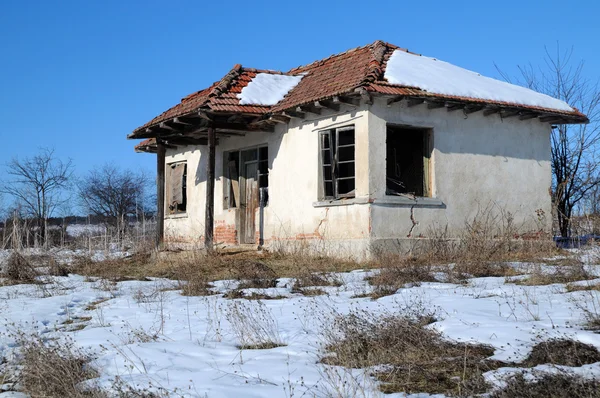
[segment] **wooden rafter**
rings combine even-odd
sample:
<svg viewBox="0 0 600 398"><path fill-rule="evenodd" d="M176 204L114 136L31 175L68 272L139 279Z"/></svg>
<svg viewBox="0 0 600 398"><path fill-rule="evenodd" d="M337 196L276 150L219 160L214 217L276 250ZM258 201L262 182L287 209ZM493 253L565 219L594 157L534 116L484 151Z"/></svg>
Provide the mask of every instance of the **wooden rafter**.
<svg viewBox="0 0 600 398"><path fill-rule="evenodd" d="M321 115L321 109L310 105L301 105L296 108L296 111L302 113L310 113L318 115Z"/></svg>
<svg viewBox="0 0 600 398"><path fill-rule="evenodd" d="M328 109L337 112L341 109L339 104L335 104L328 100L323 100L321 101L315 101L313 105L314 105L315 108L322 109Z"/></svg>
<svg viewBox="0 0 600 398"><path fill-rule="evenodd" d="M516 109L505 108L500 111L500 116L503 118L508 118L516 116L518 116L521 112L520 110Z"/></svg>
<svg viewBox="0 0 600 398"><path fill-rule="evenodd" d="M360 101L358 98L354 98L345 96L334 96L332 100L334 104L343 104L355 106L359 106L360 105Z"/></svg>
<svg viewBox="0 0 600 398"><path fill-rule="evenodd" d="M424 99L420 98L410 98L407 102L407 106L409 107L413 107L424 103L425 101Z"/></svg>
<svg viewBox="0 0 600 398"><path fill-rule="evenodd" d="M388 98L387 101L387 106L389 107L393 106L391 105L402 100L406 97L402 96L395 96L391 98Z"/></svg>
<svg viewBox="0 0 600 398"><path fill-rule="evenodd" d="M445 106L444 102L428 100L424 101L427 105L428 109L434 109L441 108Z"/></svg>
<svg viewBox="0 0 600 398"><path fill-rule="evenodd" d="M486 117L496 113L500 112L501 108L496 106L487 106L483 109L483 113Z"/></svg>
<svg viewBox="0 0 600 398"><path fill-rule="evenodd" d="M291 110L287 110L282 113L283 115L288 117L291 118L304 119L306 116L306 114L302 112L293 111Z"/></svg>
<svg viewBox="0 0 600 398"><path fill-rule="evenodd" d="M462 109L466 106L464 103L451 102L447 102L444 104L447 109L448 112L450 112Z"/></svg>
<svg viewBox="0 0 600 398"><path fill-rule="evenodd" d="M470 105L466 105L463 110L465 114L469 114L480 111L481 110L484 108L484 105L474 104L468 104Z"/></svg>

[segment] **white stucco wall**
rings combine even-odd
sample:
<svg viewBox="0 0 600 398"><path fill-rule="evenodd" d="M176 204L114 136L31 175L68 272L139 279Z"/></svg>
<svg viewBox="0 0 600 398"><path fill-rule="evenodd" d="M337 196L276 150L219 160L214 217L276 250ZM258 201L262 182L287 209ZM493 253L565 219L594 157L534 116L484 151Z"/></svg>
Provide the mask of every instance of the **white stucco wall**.
<svg viewBox="0 0 600 398"><path fill-rule="evenodd" d="M369 141L367 120L368 113L365 107L344 106L340 112L328 112L301 120L292 120L289 125L279 124L273 133L251 132L242 137L219 138L216 154L215 223L223 221L228 225L235 225L237 209L223 209L223 152L242 149L260 145L269 144L269 203L265 210L265 225L264 236L267 241L279 240L278 245L295 245L299 239L315 240L311 244L332 252L343 252L350 248L366 251L370 234L369 209L368 171L365 167L356 170L356 196L363 199L364 203L350 206L315 207L314 203L318 201L320 176L319 161L319 130L355 124L356 164L366 164ZM204 231L205 194L205 180L206 168L203 156L207 154L205 146L167 149L166 164L184 160L188 162L187 193L187 211L185 215L167 216L165 223L165 235L170 242L199 243ZM256 219L258 228L258 215Z"/></svg>
<svg viewBox="0 0 600 398"><path fill-rule="evenodd" d="M533 119L521 121L516 117L502 120L498 115L484 117L481 111L467 115L461 111L449 112L444 108L429 110L425 104L408 108L403 101L388 107L385 99L375 99L374 105L344 106L340 112L310 115L304 120L294 119L287 125L279 123L273 133L249 133L243 137L220 138L216 153L215 222L235 227L237 209L223 209L223 152L267 144L269 148L269 204L265 211L265 239L270 246L307 239L319 248L334 254L352 254L358 257L364 256L373 241L391 241L406 239L412 226L412 237L426 236L430 228L448 227L451 232L457 232L480 210L487 207L510 212L523 232L536 231L540 228L535 211L539 208L547 214L547 221L540 227L550 229L550 126ZM433 132L432 175L433 200L420 204L409 203L399 204L397 198L385 196L386 128L387 123L431 128ZM355 125L356 197L353 205L333 206L314 205L318 200L320 179L318 130ZM188 202L186 215L166 216L165 233L168 240L200 244L204 229L205 163L206 146L167 149L166 164L184 160L188 162Z"/></svg>
<svg viewBox="0 0 600 398"><path fill-rule="evenodd" d="M534 119L522 120L516 117L502 119L498 114L484 116L482 111L466 115L461 111L448 112L445 108L429 109L424 105L409 107L404 101L388 107L384 99L377 99L369 111L370 151L370 187L374 200L371 212L374 239L407 238L412 226L411 209L415 223L411 237L428 236L431 228L449 228L450 234L456 234L463 230L466 221L471 221L478 213L488 209L501 218L500 212L512 215L521 233L535 232L542 228L549 233L551 217L550 125ZM431 128L433 132L433 151L431 159L433 197L441 201L441 205L423 206L377 204L379 200L385 200L385 143L386 127L387 123ZM540 221L535 213L540 208L547 216L545 220Z"/></svg>

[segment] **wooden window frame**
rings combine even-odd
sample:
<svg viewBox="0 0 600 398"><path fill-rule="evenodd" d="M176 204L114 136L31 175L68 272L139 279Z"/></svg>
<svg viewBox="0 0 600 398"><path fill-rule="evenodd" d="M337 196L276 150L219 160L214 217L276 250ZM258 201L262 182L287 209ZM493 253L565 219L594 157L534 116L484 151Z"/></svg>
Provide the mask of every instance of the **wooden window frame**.
<svg viewBox="0 0 600 398"><path fill-rule="evenodd" d="M261 144L259 145L236 149L225 151L223 151L223 210L240 208L240 178L242 163L242 153L246 151L253 150L257 150L257 161L259 165L266 162L266 173L260 173L260 166L257 175L259 184L259 188L261 188L260 178L266 176L267 184L266 188L268 189L269 181L269 157L268 152L269 148L269 144ZM229 154L237 152L237 187L235 186L236 182L231 179L228 168L229 166ZM265 160L261 156L261 149L265 148L267 149L267 156ZM231 201L230 194L232 191L232 184L233 186L234 202ZM235 202L235 206L231 204ZM268 205L268 199L266 205Z"/></svg>
<svg viewBox="0 0 600 398"><path fill-rule="evenodd" d="M354 125L350 125L326 130L319 131L319 153L320 183L320 188L319 200L337 200L355 197L356 183L356 134ZM352 176L338 177L339 165L343 163L346 164L354 163L354 172ZM354 148L352 160L338 161L338 153L340 148L350 148ZM339 193L339 180L354 180L354 190L344 193ZM353 131L353 137L352 144L339 145L339 141L340 132ZM330 163L325 163L325 152L329 152L329 159ZM330 173L332 179L329 179L325 168L331 168ZM331 184L331 193L328 193L327 183Z"/></svg>
<svg viewBox="0 0 600 398"><path fill-rule="evenodd" d="M182 215L187 213L187 177L188 169L187 161L177 161L166 164L167 171L165 177L165 208L165 214L170 216L173 215ZM175 205L172 199L173 197L173 171L179 164L184 166L182 173L181 188L182 203Z"/></svg>
<svg viewBox="0 0 600 398"><path fill-rule="evenodd" d="M434 138L433 129L430 127L423 127L411 125L386 124L386 153L387 151L387 137L391 129L403 129L420 131L423 135L423 196L417 196L415 197L432 198L433 196L433 188L432 184L433 178L432 156L433 152L433 142ZM391 197L399 195L388 194L387 183L388 172L386 164L386 184L385 195Z"/></svg>

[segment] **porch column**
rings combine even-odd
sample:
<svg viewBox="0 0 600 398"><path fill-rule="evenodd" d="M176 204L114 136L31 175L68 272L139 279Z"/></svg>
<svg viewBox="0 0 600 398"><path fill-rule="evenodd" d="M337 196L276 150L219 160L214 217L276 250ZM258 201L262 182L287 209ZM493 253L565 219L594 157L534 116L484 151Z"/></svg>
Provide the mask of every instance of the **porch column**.
<svg viewBox="0 0 600 398"><path fill-rule="evenodd" d="M164 143L158 138L156 138L157 148L157 221L156 244L157 249L161 249L164 241L164 221L165 199L165 153L166 151Z"/></svg>
<svg viewBox="0 0 600 398"><path fill-rule="evenodd" d="M215 173L215 131L213 127L209 127L208 132L208 148L206 194L205 221L205 247L208 252L212 252L213 248L214 213L214 195Z"/></svg>

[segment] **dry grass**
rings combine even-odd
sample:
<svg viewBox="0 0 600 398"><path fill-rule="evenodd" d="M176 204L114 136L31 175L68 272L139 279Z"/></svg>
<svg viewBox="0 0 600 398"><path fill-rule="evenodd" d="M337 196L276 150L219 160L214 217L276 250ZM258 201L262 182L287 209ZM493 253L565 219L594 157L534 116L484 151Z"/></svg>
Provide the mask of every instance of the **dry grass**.
<svg viewBox="0 0 600 398"><path fill-rule="evenodd" d="M578 367L589 364L600 362L600 352L594 346L577 341L568 339L552 339L536 344L527 358L524 362L525 366L533 367L538 365L545 364L562 365L567 366Z"/></svg>
<svg viewBox="0 0 600 398"><path fill-rule="evenodd" d="M571 283L566 285L566 289L568 292L585 291L600 291L600 282L595 282L597 283L577 284L578 285L574 284Z"/></svg>
<svg viewBox="0 0 600 398"><path fill-rule="evenodd" d="M453 342L445 340L439 332L425 326L434 320L427 316L416 320L403 316L386 315L377 317L367 313L355 312L346 316L338 317L330 331L326 332L326 350L333 353L321 359L323 363L351 368L377 367L373 374L381 382L380 388L385 394L394 392L442 394L465 396L484 392L489 388L481 376L485 371L497 368L502 364L485 359L493 354L493 348L486 346Z"/></svg>
<svg viewBox="0 0 600 398"><path fill-rule="evenodd" d="M535 286L554 284L563 284L580 281L596 279L596 277L588 272L583 265L565 266L557 266L553 268L552 272L545 271L541 266L537 265L533 269L529 276L523 279L515 280L508 280L510 282L522 285Z"/></svg>
<svg viewBox="0 0 600 398"><path fill-rule="evenodd" d="M21 348L21 362L22 370L20 374L20 382L23 392L34 398L61 398L65 397L80 398L104 398L108 396L105 392L94 386L83 387L83 383L98 376L97 372L91 363L92 359L90 355L74 347L72 342L60 342L44 341L40 336L21 336L20 340Z"/></svg>
<svg viewBox="0 0 600 398"><path fill-rule="evenodd" d="M506 386L498 390L491 393L490 398L513 398L517 397L524 398L596 398L600 397L600 382L595 379L586 379L576 374L565 371L546 373L534 372L535 379L526 378L522 373L518 373L509 379Z"/></svg>
<svg viewBox="0 0 600 398"><path fill-rule="evenodd" d="M287 296L279 295L269 295L262 293L252 292L251 294L247 294L242 290L238 289L234 289L223 295L224 298L233 299L261 300L276 300L289 298Z"/></svg>
<svg viewBox="0 0 600 398"><path fill-rule="evenodd" d="M409 286L418 286L423 282L435 282L436 280L433 268L424 257L406 257L390 254L385 254L379 258L378 264L381 268L380 273L368 278L368 282L376 288L370 296L376 298L395 293L398 289Z"/></svg>
<svg viewBox="0 0 600 398"><path fill-rule="evenodd" d="M284 345L280 337L277 322L270 310L260 300L254 301L244 301L236 300L228 303L227 310L225 314L227 320L231 325L233 331L238 341L238 347L240 350L253 349L268 349L278 347Z"/></svg>
<svg viewBox="0 0 600 398"><path fill-rule="evenodd" d="M4 264L1 276L7 278L9 283L15 284L16 283L37 283L36 279L39 275L35 268L26 258L16 251L14 250Z"/></svg>
<svg viewBox="0 0 600 398"><path fill-rule="evenodd" d="M299 254L283 255L275 253L253 252L204 254L200 252L188 252L163 252L158 257L149 255L136 255L131 257L93 262L87 257L78 258L74 265L72 272L82 275L102 278L113 281L119 281L136 279L143 280L149 277L158 277L178 280L184 295L205 295L212 294L209 289L211 281L232 279L241 281L238 289L276 287L278 279L283 277L296 278L298 292L309 286L339 286L339 281L324 275L327 273L348 271L367 268L375 264L369 264L321 257L303 256Z"/></svg>

